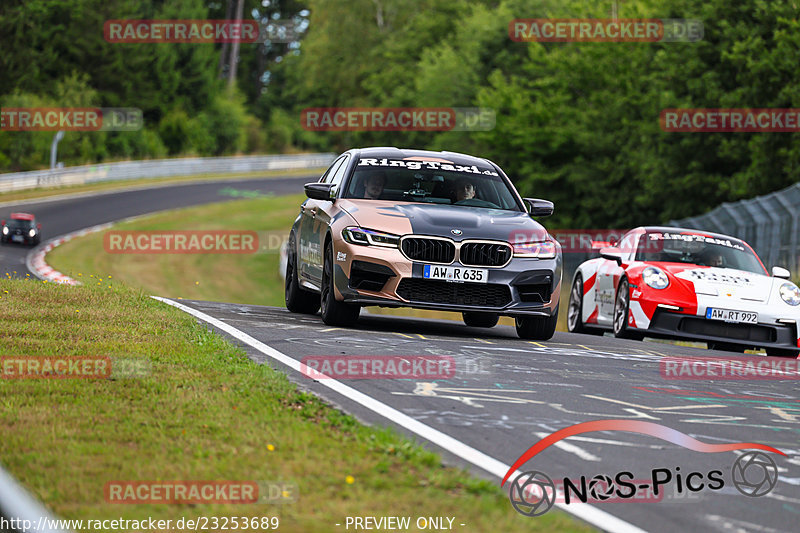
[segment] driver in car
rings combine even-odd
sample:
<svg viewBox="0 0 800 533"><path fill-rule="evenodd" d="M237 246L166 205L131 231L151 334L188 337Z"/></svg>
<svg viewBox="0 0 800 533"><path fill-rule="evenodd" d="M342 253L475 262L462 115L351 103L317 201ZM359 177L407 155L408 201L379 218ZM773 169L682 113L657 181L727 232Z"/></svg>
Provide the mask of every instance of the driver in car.
<svg viewBox="0 0 800 533"><path fill-rule="evenodd" d="M376 172L368 176L365 181L365 190L364 199L378 199L383 192L386 180L386 175L382 172Z"/></svg>
<svg viewBox="0 0 800 533"><path fill-rule="evenodd" d="M456 196L456 202L460 202L466 200L473 199L476 193L474 184L468 179L463 178L458 180L456 184L455 190Z"/></svg>
<svg viewBox="0 0 800 533"><path fill-rule="evenodd" d="M702 262L704 265L712 267L724 267L725 263L723 255L719 252L713 250L705 253Z"/></svg>

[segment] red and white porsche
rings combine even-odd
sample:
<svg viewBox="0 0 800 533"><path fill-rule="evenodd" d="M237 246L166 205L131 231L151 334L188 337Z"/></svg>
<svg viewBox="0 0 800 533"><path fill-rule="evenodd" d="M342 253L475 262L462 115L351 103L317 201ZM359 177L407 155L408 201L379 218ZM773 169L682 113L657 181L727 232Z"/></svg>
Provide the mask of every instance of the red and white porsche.
<svg viewBox="0 0 800 533"><path fill-rule="evenodd" d="M599 258L586 261L579 266L572 281L568 312L568 329L573 332L598 333L611 329L616 337L641 339L645 336L706 341L709 348L741 352L747 349L765 348L768 355L796 358L800 352L800 289L789 280L790 274L785 268L773 267L771 276L749 244L733 237L694 230L666 227L640 227L627 232L616 246L601 248Z"/></svg>

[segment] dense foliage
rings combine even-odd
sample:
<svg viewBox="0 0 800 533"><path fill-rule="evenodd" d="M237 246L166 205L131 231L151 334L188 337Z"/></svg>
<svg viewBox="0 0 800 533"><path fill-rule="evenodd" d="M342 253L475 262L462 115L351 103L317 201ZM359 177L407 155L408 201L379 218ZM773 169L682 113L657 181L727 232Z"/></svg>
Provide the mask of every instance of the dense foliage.
<svg viewBox="0 0 800 533"><path fill-rule="evenodd" d="M346 0L246 1L245 16L308 17L308 30L295 45L242 45L237 93L229 94L218 70L222 45L106 44L99 29L107 18L225 18L225 1L179 0L3 0L0 12L0 102L4 105L92 105L142 107L147 127L138 133L73 133L64 138L62 159L70 164L114 158L136 158L195 153L205 155L265 151L342 150L352 146L382 144L472 152L490 157L504 168L525 194L557 201L556 225L573 227L626 226L697 214L720 203L769 192L800 180L800 136L795 133L667 133L659 127L661 109L689 107L732 108L800 107L800 80L795 72L800 56L800 26L794 1L634 0L619 3L618 17L690 18L704 21L704 40L691 43L530 43L513 41L508 34L509 21L516 18L609 18L613 3L578 0ZM480 132L313 132L302 129L299 118L304 107L435 106L492 108L496 113L496 128ZM28 169L45 164L51 134L0 132L0 169Z"/></svg>

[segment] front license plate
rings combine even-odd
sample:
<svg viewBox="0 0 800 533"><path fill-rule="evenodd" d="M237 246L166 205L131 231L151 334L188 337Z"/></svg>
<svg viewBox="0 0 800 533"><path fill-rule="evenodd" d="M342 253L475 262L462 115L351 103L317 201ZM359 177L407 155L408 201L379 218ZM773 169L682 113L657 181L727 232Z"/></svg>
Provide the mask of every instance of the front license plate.
<svg viewBox="0 0 800 533"><path fill-rule="evenodd" d="M749 312L725 309L717 308L708 308L706 312L706 318L708 319L739 323L758 323L758 314L754 312Z"/></svg>
<svg viewBox="0 0 800 533"><path fill-rule="evenodd" d="M424 265L423 278L435 280L442 280L456 282L488 283L488 270L484 269L478 269L448 266Z"/></svg>
<svg viewBox="0 0 800 533"><path fill-rule="evenodd" d="M12 242L24 242L24 237L20 235L13 235L12 238Z"/></svg>

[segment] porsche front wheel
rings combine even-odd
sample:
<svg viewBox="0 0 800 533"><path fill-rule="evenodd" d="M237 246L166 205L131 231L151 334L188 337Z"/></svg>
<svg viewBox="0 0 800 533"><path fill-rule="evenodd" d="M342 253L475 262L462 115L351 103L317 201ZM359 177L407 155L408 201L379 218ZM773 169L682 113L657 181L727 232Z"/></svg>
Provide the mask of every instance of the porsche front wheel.
<svg viewBox="0 0 800 533"><path fill-rule="evenodd" d="M630 330L628 323L630 300L630 286L627 278L622 278L619 283L616 295L615 302L613 320L613 330L615 337L637 340L641 340L645 337L640 333Z"/></svg>

